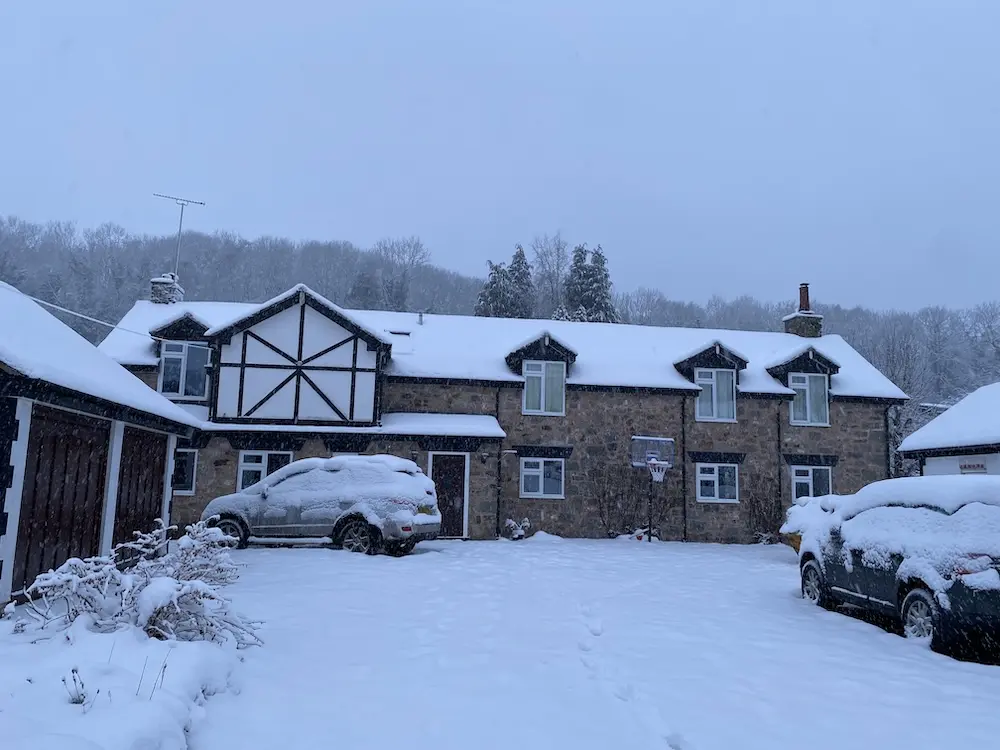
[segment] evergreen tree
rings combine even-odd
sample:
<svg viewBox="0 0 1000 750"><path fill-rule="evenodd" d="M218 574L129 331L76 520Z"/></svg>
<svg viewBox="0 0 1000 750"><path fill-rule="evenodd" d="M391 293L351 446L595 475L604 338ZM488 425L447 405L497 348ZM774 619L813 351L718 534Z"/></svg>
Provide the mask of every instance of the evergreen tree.
<svg viewBox="0 0 1000 750"><path fill-rule="evenodd" d="M348 307L367 310L378 309L382 303L382 292L377 275L372 268L363 267L357 273L348 292L346 303Z"/></svg>
<svg viewBox="0 0 1000 750"><path fill-rule="evenodd" d="M591 254L590 264L586 268L586 278L587 282L584 305L587 312L587 320L593 322L620 323L621 318L613 302L611 280L607 265L606 258L600 245Z"/></svg>
<svg viewBox="0 0 1000 750"><path fill-rule="evenodd" d="M509 267L507 271L512 289L513 301L510 317L523 318L530 318L534 316L535 296L535 290L532 278L532 268L527 259L522 246L518 244L516 248Z"/></svg>
<svg viewBox="0 0 1000 750"><path fill-rule="evenodd" d="M564 304L567 311L577 311L580 306L586 307L585 293L588 285L587 276L588 271L587 267L588 253L585 243L574 248L569 271L565 284Z"/></svg>
<svg viewBox="0 0 1000 750"><path fill-rule="evenodd" d="M567 321L571 319L569 313L564 305L560 304L553 312L551 318L552 320Z"/></svg>
<svg viewBox="0 0 1000 750"><path fill-rule="evenodd" d="M509 271L503 263L495 264L488 262L490 270L489 276L480 293L474 311L474 315L485 317L513 317L512 312L514 308L514 292Z"/></svg>
<svg viewBox="0 0 1000 750"><path fill-rule="evenodd" d="M589 314L586 308L581 304L571 316L570 319L575 322L588 322Z"/></svg>

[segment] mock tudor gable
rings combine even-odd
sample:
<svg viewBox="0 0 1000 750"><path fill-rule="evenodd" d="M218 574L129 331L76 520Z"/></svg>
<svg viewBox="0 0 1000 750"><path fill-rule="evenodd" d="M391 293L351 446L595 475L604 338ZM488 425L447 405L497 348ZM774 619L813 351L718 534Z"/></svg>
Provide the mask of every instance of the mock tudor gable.
<svg viewBox="0 0 1000 750"><path fill-rule="evenodd" d="M213 421L277 424L310 424L373 425L378 419L379 374L392 345L362 326L334 304L301 285L230 322L213 327L206 334L213 349L213 368L218 371L209 413Z"/></svg>

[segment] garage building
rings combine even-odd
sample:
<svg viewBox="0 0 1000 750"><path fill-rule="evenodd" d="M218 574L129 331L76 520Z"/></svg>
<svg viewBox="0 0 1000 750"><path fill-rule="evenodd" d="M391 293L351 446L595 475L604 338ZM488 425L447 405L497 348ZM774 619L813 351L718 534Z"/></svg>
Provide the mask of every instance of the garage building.
<svg viewBox="0 0 1000 750"><path fill-rule="evenodd" d="M148 387L43 308L11 286L0 282L0 533L0 604L22 593L38 575L70 559L108 553L114 544L131 538L133 530L151 528L157 518L168 518L173 453L178 436L190 437L198 420Z"/></svg>

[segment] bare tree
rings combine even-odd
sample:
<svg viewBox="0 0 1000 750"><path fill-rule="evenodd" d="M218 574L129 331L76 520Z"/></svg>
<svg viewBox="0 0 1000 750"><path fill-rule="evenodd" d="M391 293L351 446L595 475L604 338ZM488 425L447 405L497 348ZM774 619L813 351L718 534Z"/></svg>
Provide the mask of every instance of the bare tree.
<svg viewBox="0 0 1000 750"><path fill-rule="evenodd" d="M371 252L383 260L386 270L382 275L383 295L386 306L390 309L401 311L407 309L410 287L415 271L429 264L430 253L417 236L381 239L372 247Z"/></svg>
<svg viewBox="0 0 1000 750"><path fill-rule="evenodd" d="M557 232L553 235L544 234L535 236L531 243L534 260L534 276L538 299L535 314L542 318L550 318L554 310L563 303L565 281L569 267L568 243L562 239L560 233Z"/></svg>
<svg viewBox="0 0 1000 750"><path fill-rule="evenodd" d="M609 538L632 533L638 529L645 529L649 524L649 508L648 504L650 481L649 473L645 470L615 463L593 468L591 475L594 482L595 496L599 518ZM669 505L669 501L664 484L653 484L652 524L654 537L659 534L659 527L666 515Z"/></svg>
<svg viewBox="0 0 1000 750"><path fill-rule="evenodd" d="M757 470L741 472L740 483L741 504L747 514L750 531L757 542L772 543L778 541L778 533L784 519L784 509L781 504L778 477L773 474Z"/></svg>

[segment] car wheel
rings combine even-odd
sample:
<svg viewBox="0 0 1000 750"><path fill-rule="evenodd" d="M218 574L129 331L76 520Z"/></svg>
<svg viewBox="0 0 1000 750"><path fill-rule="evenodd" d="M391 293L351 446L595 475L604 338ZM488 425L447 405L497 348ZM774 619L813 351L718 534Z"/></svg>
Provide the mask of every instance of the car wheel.
<svg viewBox="0 0 1000 750"><path fill-rule="evenodd" d="M801 570L801 590L803 598L818 606L825 608L832 606L832 601L829 595L823 573L816 559L810 559L803 564Z"/></svg>
<svg viewBox="0 0 1000 750"><path fill-rule="evenodd" d="M240 520L229 517L225 517L218 520L215 526L226 535L237 540L237 549L245 549L248 545L249 533L246 527Z"/></svg>
<svg viewBox="0 0 1000 750"><path fill-rule="evenodd" d="M415 548L415 542L404 542L402 543L387 544L385 550L390 556L401 557L407 555Z"/></svg>
<svg viewBox="0 0 1000 750"><path fill-rule="evenodd" d="M375 554L378 550L377 536L372 526L362 519L355 519L348 522L339 534L339 543L342 548L348 551L364 554Z"/></svg>
<svg viewBox="0 0 1000 750"><path fill-rule="evenodd" d="M924 588L915 588L906 594L900 609L900 616L902 623L904 637L908 639L927 643L934 647L942 646L942 635L941 610L932 593Z"/></svg>

